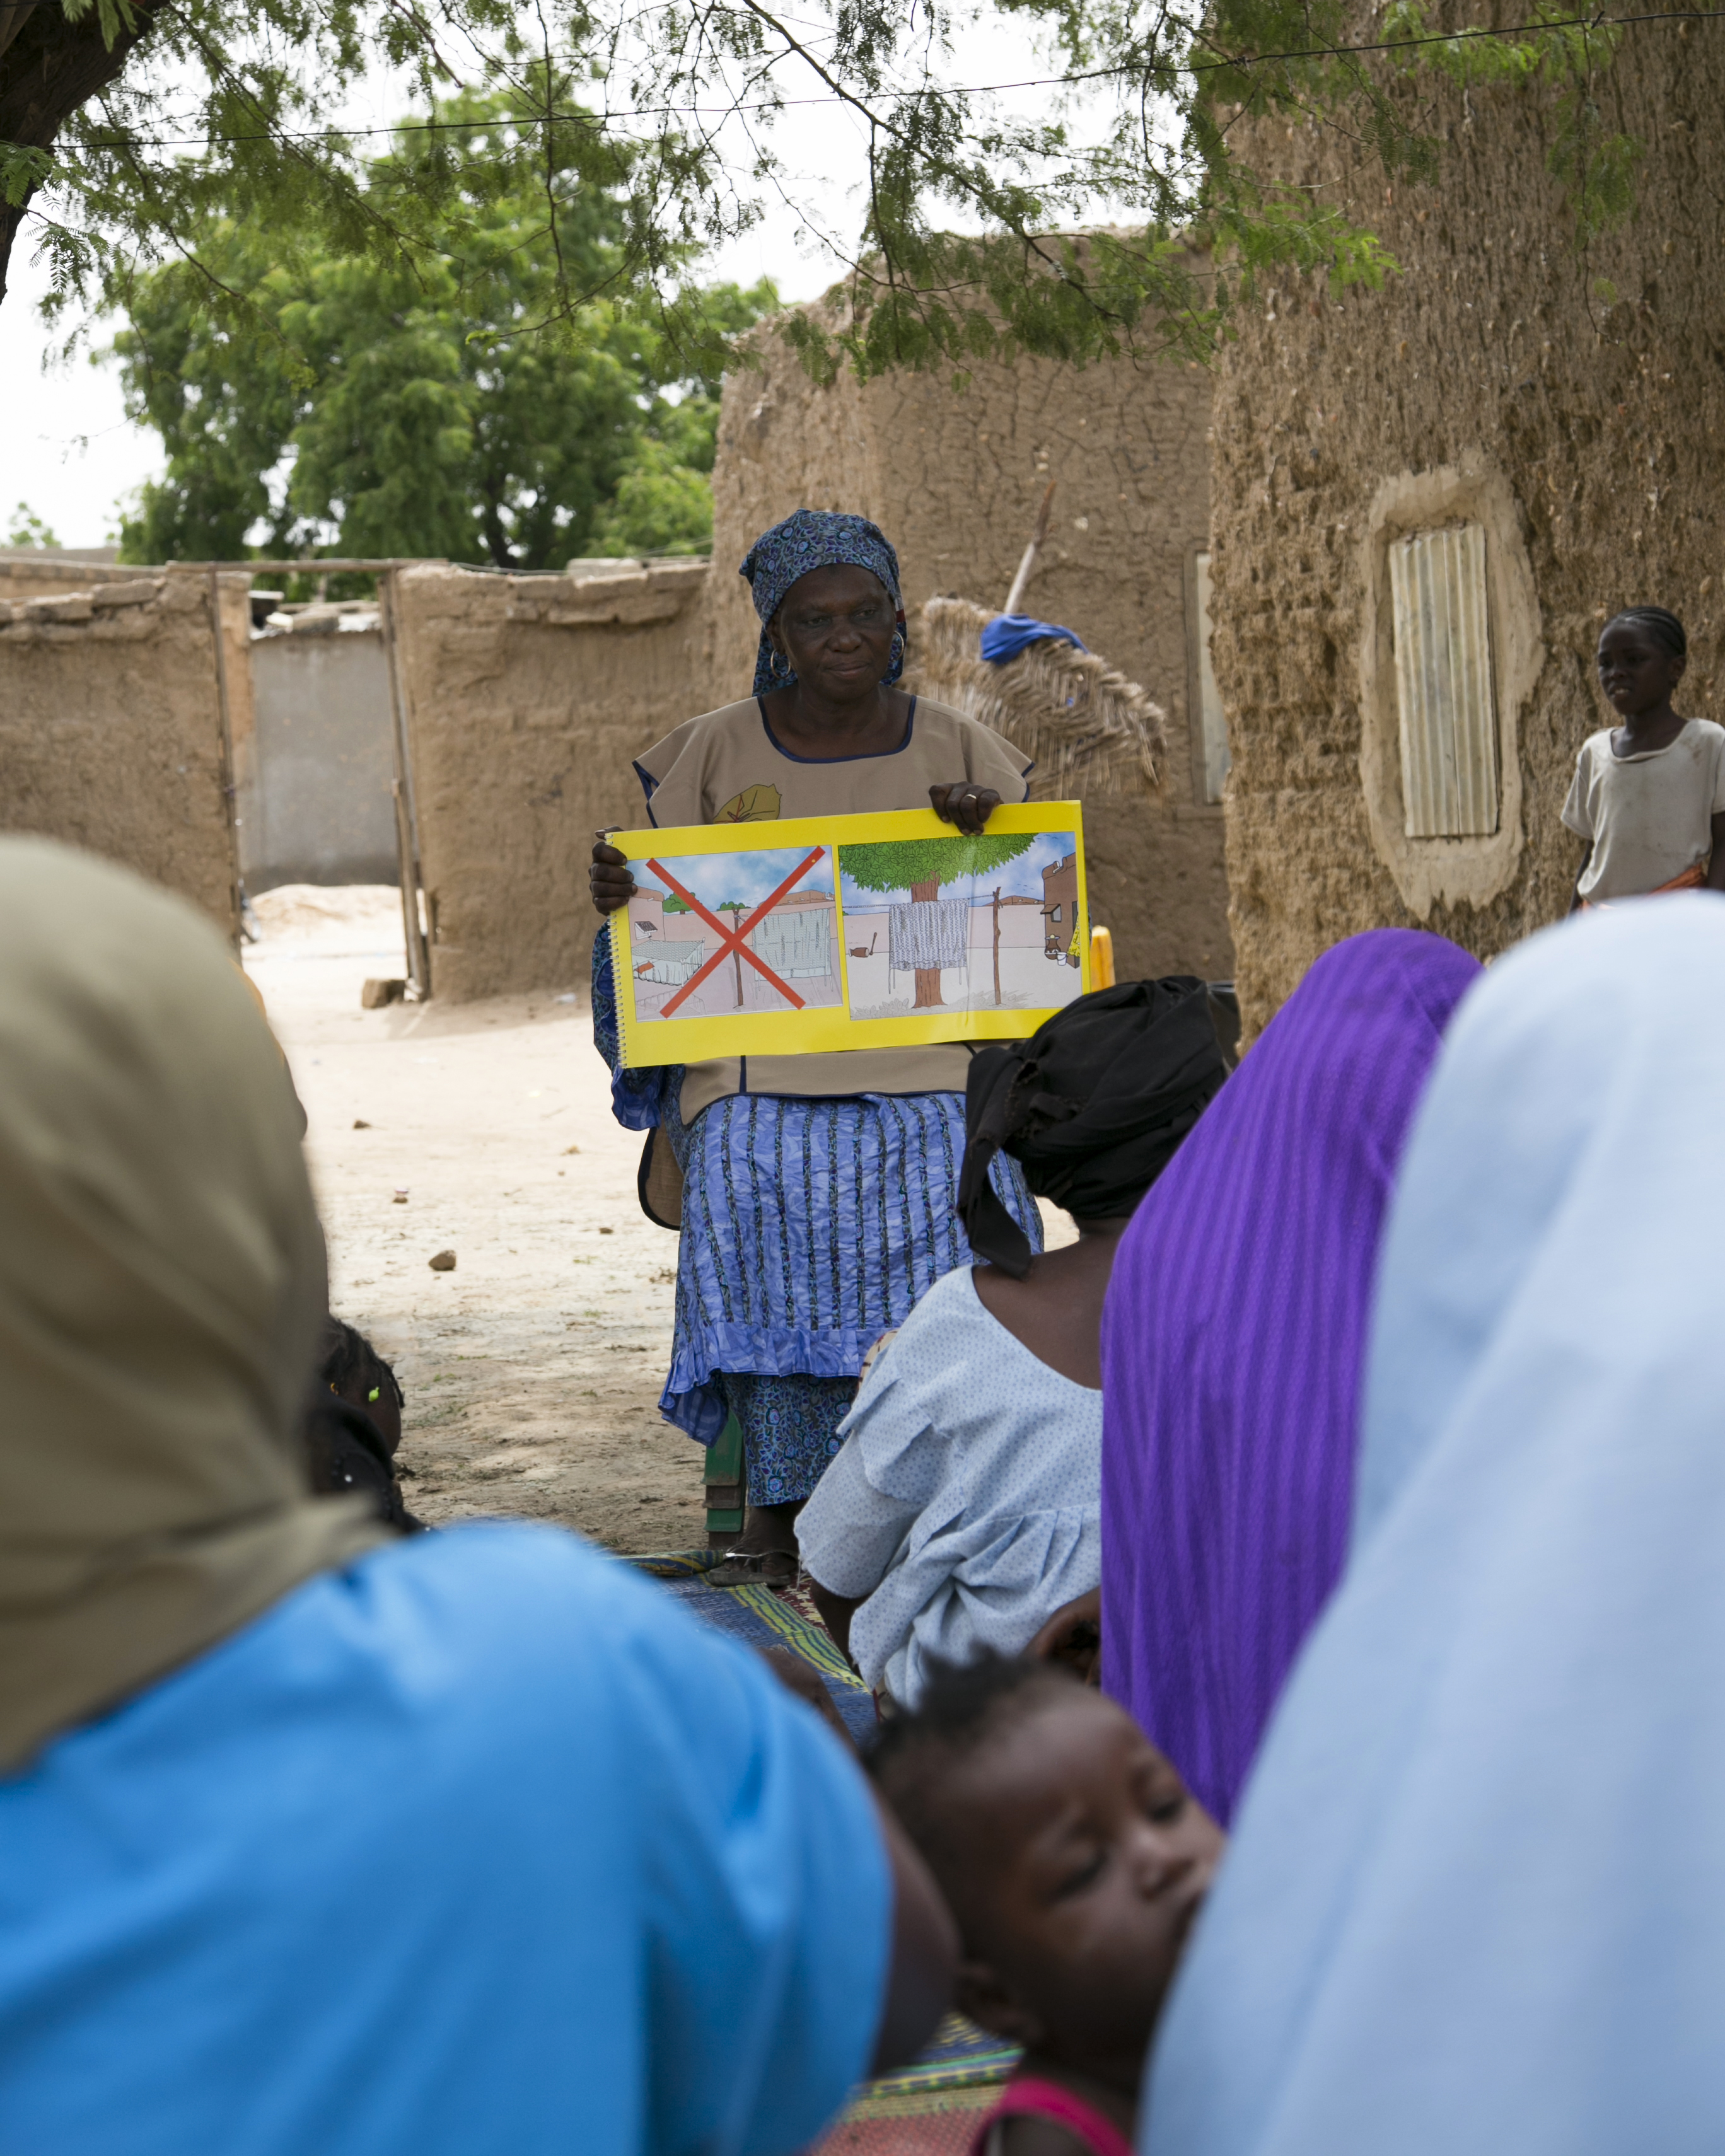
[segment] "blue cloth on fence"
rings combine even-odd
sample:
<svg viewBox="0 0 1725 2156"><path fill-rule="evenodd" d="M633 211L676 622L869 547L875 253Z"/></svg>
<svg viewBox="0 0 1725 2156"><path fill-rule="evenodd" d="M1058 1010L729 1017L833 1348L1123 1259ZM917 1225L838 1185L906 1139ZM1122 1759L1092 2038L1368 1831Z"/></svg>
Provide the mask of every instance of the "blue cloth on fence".
<svg viewBox="0 0 1725 2156"><path fill-rule="evenodd" d="M724 1371L855 1378L867 1350L883 1332L901 1324L935 1280L973 1260L955 1204L965 1136L964 1096L952 1092L824 1100L742 1094L715 1102L685 1127L668 1091L665 1125L685 1178L672 1366L660 1406L666 1417L704 1445L714 1442L726 1419L722 1388L712 1380ZM1019 1165L1002 1154L991 1168L998 1194L1040 1250L1040 1218Z"/></svg>
<svg viewBox="0 0 1725 2156"><path fill-rule="evenodd" d="M0 1780L0 2148L34 2156L466 2156L495 2149L516 2156L782 2156L811 2144L866 2067L886 1977L892 1892L870 1799L853 1759L749 1649L698 1623L652 1582L557 1531L501 1524L462 1526L388 1547L307 1584L182 1668L50 1745L27 1771Z"/></svg>
<svg viewBox="0 0 1725 2156"><path fill-rule="evenodd" d="M985 661L997 666L1008 664L1035 643L1046 641L1065 642L1081 650L1088 649L1080 637L1069 629L1020 614L999 614L990 619L980 634L981 655Z"/></svg>

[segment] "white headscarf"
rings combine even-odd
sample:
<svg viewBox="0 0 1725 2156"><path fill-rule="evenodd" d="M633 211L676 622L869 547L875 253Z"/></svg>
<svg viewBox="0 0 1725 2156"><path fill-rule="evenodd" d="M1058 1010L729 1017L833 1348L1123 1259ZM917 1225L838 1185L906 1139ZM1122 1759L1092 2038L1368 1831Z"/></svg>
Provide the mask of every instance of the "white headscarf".
<svg viewBox="0 0 1725 2156"><path fill-rule="evenodd" d="M1548 932L1501 963L1466 1004L1447 1040L1408 1153L1385 1248L1368 1378L1353 1562L1286 1693L1247 1794L1234 1846L1179 1982L1155 2053L1142 2146L1158 2156L1710 2156L1725 2146L1725 902L1702 895L1635 903Z"/></svg>
<svg viewBox="0 0 1725 2156"><path fill-rule="evenodd" d="M19 1767L54 1735L106 1708L237 1629L301 1580L387 1538L362 1505L310 1495L298 1430L326 1305L324 1246L299 1142L301 1118L284 1064L254 998L215 929L189 905L126 870L43 839L0 838L0 1773Z"/></svg>

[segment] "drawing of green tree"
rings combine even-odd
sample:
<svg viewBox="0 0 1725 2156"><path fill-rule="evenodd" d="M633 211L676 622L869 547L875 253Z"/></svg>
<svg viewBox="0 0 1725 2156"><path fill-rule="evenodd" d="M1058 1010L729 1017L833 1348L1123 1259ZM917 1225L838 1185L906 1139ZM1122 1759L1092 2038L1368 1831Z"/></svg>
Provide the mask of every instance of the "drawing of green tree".
<svg viewBox="0 0 1725 2156"><path fill-rule="evenodd" d="M842 849L842 871L862 889L882 893L906 889L913 903L935 901L942 881L993 870L1029 850L1035 834L991 836L985 834L879 843ZM943 1007L939 968L916 968L914 1009Z"/></svg>

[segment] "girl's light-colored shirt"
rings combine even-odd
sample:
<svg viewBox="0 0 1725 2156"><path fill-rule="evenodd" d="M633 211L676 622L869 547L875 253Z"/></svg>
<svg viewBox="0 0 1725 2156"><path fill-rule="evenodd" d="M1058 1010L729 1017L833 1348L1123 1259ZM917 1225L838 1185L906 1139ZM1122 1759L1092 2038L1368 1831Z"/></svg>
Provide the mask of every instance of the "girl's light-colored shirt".
<svg viewBox="0 0 1725 2156"><path fill-rule="evenodd" d="M803 1563L821 1585L846 1598L867 1597L851 1620L850 1650L867 1682L912 1707L921 1697L928 1656L963 1663L982 1649L1019 1654L1061 1607L1101 1584L1100 1496L1102 1394L1062 1376L1038 1358L983 1306L967 1266L934 1284L870 1371L841 1432L844 1443L797 1521Z"/></svg>
<svg viewBox="0 0 1725 2156"><path fill-rule="evenodd" d="M1611 729L1591 735L1579 752L1575 776L1561 815L1565 826L1593 843L1593 851L1579 883L1579 896L1594 903L1647 894L1708 859L1712 848L1711 817L1725 810L1725 728L1708 721L1686 720L1676 739L1664 749L1622 757L1613 753Z"/></svg>

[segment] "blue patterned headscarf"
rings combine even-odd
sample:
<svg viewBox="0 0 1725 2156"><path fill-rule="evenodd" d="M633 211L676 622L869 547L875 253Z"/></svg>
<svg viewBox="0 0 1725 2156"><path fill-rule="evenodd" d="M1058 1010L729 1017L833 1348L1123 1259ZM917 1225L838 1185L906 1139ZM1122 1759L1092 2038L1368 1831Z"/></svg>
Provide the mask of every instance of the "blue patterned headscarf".
<svg viewBox="0 0 1725 2156"><path fill-rule="evenodd" d="M757 613L762 624L752 691L756 696L796 681L794 670L775 652L764 625L773 619L790 588L804 575L824 567L859 565L875 575L890 593L897 612L897 629L885 683L895 682L902 672L905 648L904 622L897 554L874 522L850 513L815 511L801 508L759 537L741 565L740 573L750 584Z"/></svg>

